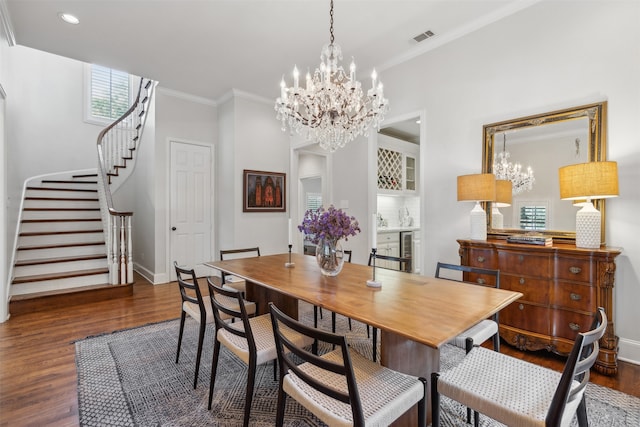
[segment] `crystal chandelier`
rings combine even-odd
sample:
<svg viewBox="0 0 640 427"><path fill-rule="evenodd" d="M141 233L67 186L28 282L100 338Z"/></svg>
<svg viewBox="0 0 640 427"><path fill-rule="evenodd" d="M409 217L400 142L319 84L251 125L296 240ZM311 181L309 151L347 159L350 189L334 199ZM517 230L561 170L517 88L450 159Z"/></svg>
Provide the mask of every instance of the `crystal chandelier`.
<svg viewBox="0 0 640 427"><path fill-rule="evenodd" d="M525 173L519 163L514 164L508 161L510 154L506 150L506 132L503 135L503 150L494 158L493 169L496 180L507 180L512 182L512 194L516 195L525 191L530 191L532 188L535 180L532 168L529 165Z"/></svg>
<svg viewBox="0 0 640 427"><path fill-rule="evenodd" d="M368 135L367 130L372 126L378 130L388 108L388 100L383 97L383 84L377 81L377 75L374 69L371 77L372 85L365 95L360 83L356 79L356 64L351 62L348 76L338 62L342 60L341 46L334 44L333 23L333 0L331 0L330 11L330 42L322 48L320 66L313 74L307 73L305 87L299 86L299 70L294 66L293 75L293 87L287 87L283 77L281 84L281 95L275 102L276 118L282 122L282 131L288 129L302 135L306 134L307 141L318 142L323 149L333 152L340 148L360 135Z"/></svg>

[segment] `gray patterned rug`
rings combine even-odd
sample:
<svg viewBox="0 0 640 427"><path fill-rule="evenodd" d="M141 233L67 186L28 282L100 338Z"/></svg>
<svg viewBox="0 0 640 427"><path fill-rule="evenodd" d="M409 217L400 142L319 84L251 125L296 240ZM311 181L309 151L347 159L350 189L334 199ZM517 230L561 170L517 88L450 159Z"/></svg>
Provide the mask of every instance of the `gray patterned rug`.
<svg viewBox="0 0 640 427"><path fill-rule="evenodd" d="M206 345L203 351L198 387L193 390L193 379L197 338L197 324L191 320L186 323L179 364L175 363L179 320L174 320L78 341L76 347L80 425L85 426L242 426L247 369L245 365L222 347L212 410L207 410L208 393L212 348ZM640 426L640 399L590 383L587 389L588 414L591 427L610 426ZM258 367L250 425L255 426L270 426L274 425L278 383L273 381L272 364ZM371 342L367 339L364 325L353 321L353 330L349 331L346 318L338 316L337 330L348 335L351 345L363 354L371 356ZM285 426L323 426L321 422L292 399L287 399ZM458 404L443 397L442 406L442 424L446 426L465 426L466 410ZM452 366L464 357L464 351L447 345L442 352L442 369ZM312 323L310 306L301 306L302 318ZM485 427L500 425L485 417L481 417L481 425ZM213 328L209 328L205 337L205 343L213 341ZM330 314L326 312L321 326L329 328Z"/></svg>

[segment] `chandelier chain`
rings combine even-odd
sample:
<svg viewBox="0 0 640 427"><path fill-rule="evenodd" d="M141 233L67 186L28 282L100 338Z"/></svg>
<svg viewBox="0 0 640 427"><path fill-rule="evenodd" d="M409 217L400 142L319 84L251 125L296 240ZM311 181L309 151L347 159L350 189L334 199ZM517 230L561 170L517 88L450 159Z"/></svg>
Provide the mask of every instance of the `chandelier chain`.
<svg viewBox="0 0 640 427"><path fill-rule="evenodd" d="M330 44L333 45L334 43L334 35L333 26L334 22L333 5L333 0L331 0L330 5Z"/></svg>

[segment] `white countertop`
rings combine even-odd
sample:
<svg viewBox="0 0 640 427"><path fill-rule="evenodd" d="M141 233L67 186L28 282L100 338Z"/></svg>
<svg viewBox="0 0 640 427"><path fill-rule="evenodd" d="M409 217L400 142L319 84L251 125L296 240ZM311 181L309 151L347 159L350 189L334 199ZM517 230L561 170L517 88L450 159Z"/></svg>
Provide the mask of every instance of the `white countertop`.
<svg viewBox="0 0 640 427"><path fill-rule="evenodd" d="M403 227L397 226L399 227L378 227L377 229L377 233L388 233L397 232L412 231L416 231L420 230L420 227L410 226L412 227Z"/></svg>

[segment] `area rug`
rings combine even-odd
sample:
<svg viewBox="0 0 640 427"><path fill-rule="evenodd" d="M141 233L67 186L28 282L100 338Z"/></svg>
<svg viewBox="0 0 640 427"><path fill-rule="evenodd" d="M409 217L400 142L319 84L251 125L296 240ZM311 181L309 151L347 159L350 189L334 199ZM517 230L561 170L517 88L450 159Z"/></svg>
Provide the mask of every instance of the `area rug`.
<svg viewBox="0 0 640 427"><path fill-rule="evenodd" d="M79 417L81 426L242 426L247 369L245 365L223 347L216 381L212 410L207 409L212 346L204 345L198 387L193 390L193 381L198 325L190 319L186 323L179 364L175 363L179 320L174 320L85 339L76 343L76 358L78 378ZM640 426L640 399L590 383L586 391L590 426ZM277 382L273 380L273 366L268 364L258 367L250 422L251 426L274 426L277 398ZM365 355L371 356L371 341L367 339L365 326L354 320L352 331L348 326L346 317L338 316L337 330L347 335L351 346ZM287 402L285 426L324 426L321 422L289 397ZM443 397L441 408L442 426L466 426L466 408ZM441 369L446 369L458 363L465 356L463 351L447 345L442 352ZM312 323L310 307L301 305L302 318ZM481 425L487 427L501 425L485 417L481 417ZM320 326L329 328L331 316L326 312ZM208 328L204 343L212 343L213 328Z"/></svg>

